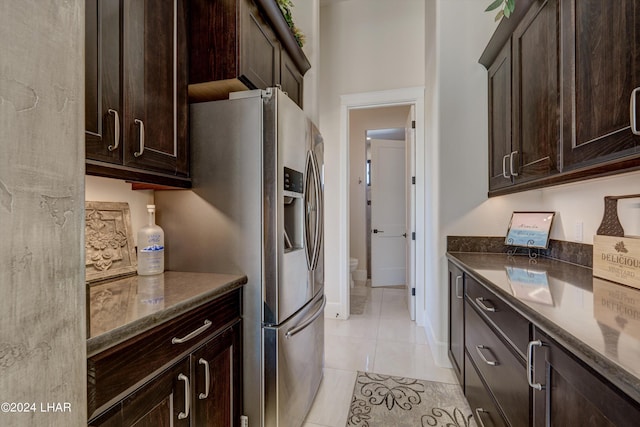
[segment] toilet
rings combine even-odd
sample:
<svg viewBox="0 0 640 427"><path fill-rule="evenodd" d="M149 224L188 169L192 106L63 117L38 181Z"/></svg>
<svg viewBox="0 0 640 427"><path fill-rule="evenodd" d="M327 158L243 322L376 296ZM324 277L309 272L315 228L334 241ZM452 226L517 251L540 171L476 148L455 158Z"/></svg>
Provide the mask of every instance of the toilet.
<svg viewBox="0 0 640 427"><path fill-rule="evenodd" d="M354 286L353 273L356 269L358 265L358 259L356 258L350 258L349 266L350 276L350 285L353 289Z"/></svg>

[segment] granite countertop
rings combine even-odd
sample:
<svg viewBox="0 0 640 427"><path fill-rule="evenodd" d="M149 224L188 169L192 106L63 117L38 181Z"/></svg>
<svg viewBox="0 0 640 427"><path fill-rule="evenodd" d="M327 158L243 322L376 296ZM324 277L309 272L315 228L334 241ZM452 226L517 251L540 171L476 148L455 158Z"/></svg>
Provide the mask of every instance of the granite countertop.
<svg viewBox="0 0 640 427"><path fill-rule="evenodd" d="M168 271L161 275L147 276L132 276L90 285L87 306L87 356L90 357L154 327L202 305L229 291L240 287L248 281L245 275L180 272Z"/></svg>
<svg viewBox="0 0 640 427"><path fill-rule="evenodd" d="M491 289L536 326L576 355L584 362L640 403L640 290L593 277L591 268L547 258L538 258L535 263L526 256L509 257L507 254L448 252L447 257L477 280Z"/></svg>

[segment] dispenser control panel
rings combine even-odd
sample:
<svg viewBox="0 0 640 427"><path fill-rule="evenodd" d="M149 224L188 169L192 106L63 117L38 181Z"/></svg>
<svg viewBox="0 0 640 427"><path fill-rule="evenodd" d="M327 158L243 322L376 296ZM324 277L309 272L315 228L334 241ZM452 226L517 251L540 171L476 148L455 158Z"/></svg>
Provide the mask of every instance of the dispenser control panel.
<svg viewBox="0 0 640 427"><path fill-rule="evenodd" d="M284 190L293 192L298 193L304 193L304 180L303 173L297 171L286 167L284 167Z"/></svg>

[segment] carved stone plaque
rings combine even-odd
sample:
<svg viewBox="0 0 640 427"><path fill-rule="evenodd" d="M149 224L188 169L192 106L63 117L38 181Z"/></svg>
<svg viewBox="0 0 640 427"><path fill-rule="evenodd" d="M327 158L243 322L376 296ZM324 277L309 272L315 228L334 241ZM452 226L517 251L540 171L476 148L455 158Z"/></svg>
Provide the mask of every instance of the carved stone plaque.
<svg viewBox="0 0 640 427"><path fill-rule="evenodd" d="M111 202L98 202L86 201L85 206L85 239L86 261L86 281L91 282L131 274L137 271L137 262L131 226L129 203Z"/></svg>

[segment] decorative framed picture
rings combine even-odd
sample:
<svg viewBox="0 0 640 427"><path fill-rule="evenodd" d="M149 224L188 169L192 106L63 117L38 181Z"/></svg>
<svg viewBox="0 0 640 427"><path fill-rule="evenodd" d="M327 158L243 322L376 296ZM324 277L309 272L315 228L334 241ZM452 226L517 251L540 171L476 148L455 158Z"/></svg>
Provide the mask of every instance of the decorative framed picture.
<svg viewBox="0 0 640 427"><path fill-rule="evenodd" d="M85 201L85 220L86 282L92 282L132 274L137 271L137 260L131 225L129 203Z"/></svg>
<svg viewBox="0 0 640 427"><path fill-rule="evenodd" d="M513 212L505 240L505 244L511 246L515 246L546 249L548 245L551 227L556 212Z"/></svg>

